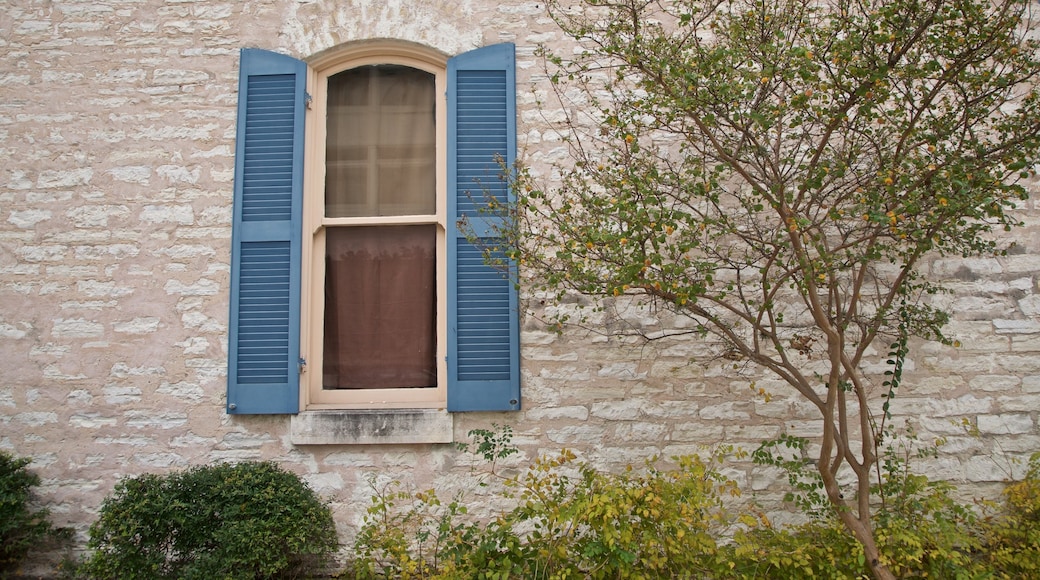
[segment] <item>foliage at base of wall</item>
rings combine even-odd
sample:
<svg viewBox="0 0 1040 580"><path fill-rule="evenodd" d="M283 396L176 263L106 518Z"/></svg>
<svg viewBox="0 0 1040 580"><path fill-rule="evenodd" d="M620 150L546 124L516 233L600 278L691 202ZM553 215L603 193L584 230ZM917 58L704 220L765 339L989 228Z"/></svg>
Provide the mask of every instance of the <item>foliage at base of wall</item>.
<svg viewBox="0 0 1040 580"><path fill-rule="evenodd" d="M474 500L459 494L447 501L432 491L408 492L396 483L377 487L354 548L355 558L343 578L522 578L526 579L621 578L867 578L870 573L860 546L835 517L803 494L813 491L812 472L790 465L801 485L793 488L807 521L801 525L776 526L750 501L731 502L741 494L735 482L722 474L722 457L738 450L717 448L704 457L679 457L669 469L660 469L652 458L643 469L608 474L581 462L569 451L541 457L515 476L498 474L495 464L515 451L500 433L477 431L475 450L489 462ZM1033 455L1025 480L1008 485L1002 501L981 501L968 506L955 499L954 486L911 473L905 457L890 451L876 492L880 501L876 530L886 565L900 577L975 578L1034 578L1040 568L1040 453ZM513 505L485 521L470 514L471 505Z"/></svg>
<svg viewBox="0 0 1040 580"><path fill-rule="evenodd" d="M32 503L34 488L40 485L40 477L28 470L30 458L17 458L5 452L0 452L0 578L6 578L15 573L32 548L38 547L42 541L60 539L69 536L69 530L55 527L47 520L49 512L46 508L35 509Z"/></svg>
<svg viewBox="0 0 1040 580"><path fill-rule="evenodd" d="M253 579L305 577L320 569L339 545L330 508L297 476L268 461L198 467L164 475L147 474L121 481L102 505L99 518L90 529L89 546L94 553L72 573L76 578L105 579Z"/></svg>

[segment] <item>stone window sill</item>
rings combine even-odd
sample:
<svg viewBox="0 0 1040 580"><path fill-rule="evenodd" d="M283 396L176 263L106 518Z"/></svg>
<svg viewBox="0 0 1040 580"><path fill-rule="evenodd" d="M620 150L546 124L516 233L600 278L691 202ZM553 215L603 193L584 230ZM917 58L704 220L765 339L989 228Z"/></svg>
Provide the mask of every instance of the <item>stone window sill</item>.
<svg viewBox="0 0 1040 580"><path fill-rule="evenodd" d="M293 445L410 444L453 443L453 417L448 411L431 409L386 409L382 410L335 410L302 412L291 417L290 439Z"/></svg>

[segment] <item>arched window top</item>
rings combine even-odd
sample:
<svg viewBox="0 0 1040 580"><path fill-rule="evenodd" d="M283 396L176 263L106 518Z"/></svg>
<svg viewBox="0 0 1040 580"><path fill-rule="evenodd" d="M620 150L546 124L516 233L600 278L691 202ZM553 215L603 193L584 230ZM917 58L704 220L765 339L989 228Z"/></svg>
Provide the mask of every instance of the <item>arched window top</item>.
<svg viewBox="0 0 1040 580"><path fill-rule="evenodd" d="M320 52L307 59L309 66L320 73L330 75L340 71L366 65L393 64L409 66L435 74L443 72L446 68L449 55L427 46L409 41L390 39L372 39L345 43Z"/></svg>

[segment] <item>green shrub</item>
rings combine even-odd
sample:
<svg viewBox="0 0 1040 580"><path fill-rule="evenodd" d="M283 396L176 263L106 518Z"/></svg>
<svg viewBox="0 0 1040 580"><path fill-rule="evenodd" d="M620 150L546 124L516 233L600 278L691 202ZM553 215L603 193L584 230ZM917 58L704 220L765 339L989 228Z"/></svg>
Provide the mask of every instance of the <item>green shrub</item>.
<svg viewBox="0 0 1040 580"><path fill-rule="evenodd" d="M351 574L356 578L700 578L710 574L717 563L715 538L726 520L720 501L725 494L736 493L736 486L718 472L718 462L694 457L676 458L676 468L665 471L655 467L652 459L642 471L631 470L618 474L602 472L580 462L566 449L555 456L542 456L521 474L511 477L493 477L492 487L500 497L511 500L516 506L484 523L469 517L461 496L444 506L432 490L414 494L385 488L377 492L355 546L356 559ZM477 448L489 459L501 458L493 449L508 453L509 446L490 446L486 441ZM489 432L476 431L477 436L489 436Z"/></svg>
<svg viewBox="0 0 1040 580"><path fill-rule="evenodd" d="M888 430L880 464L881 483L872 487L872 498L878 501L872 520L875 538L885 565L898 577L969 578L986 576L987 570L980 555L985 549L981 524L975 506L963 504L955 496L955 487L948 482L932 481L911 471L910 464L914 458L934 457L937 452L934 446L919 447L916 432L908 425L902 435ZM778 467L785 471L793 491L787 498L810 518L808 523L778 530L767 526L738 533L733 549L738 558L751 558L740 563L755 571L750 577L822 578L849 578L869 575L862 548L841 524L832 506L823 500L822 480L800 451L808 443L803 439L785 436L765 443L753 454L756 464Z"/></svg>
<svg viewBox="0 0 1040 580"><path fill-rule="evenodd" d="M102 505L99 518L90 529L89 547L94 550L79 572L86 577L101 579L242 579L295 577L321 567L338 545L331 511L299 477L266 461L198 467L165 475L148 474L121 481Z"/></svg>
<svg viewBox="0 0 1040 580"><path fill-rule="evenodd" d="M756 578L767 579L780 578L792 580L805 579L838 580L869 577L869 572L866 566L862 548L836 518L815 519L803 524L776 528L766 523L737 531L732 542L725 545L719 558L730 565L729 573L717 576L723 578Z"/></svg>
<svg viewBox="0 0 1040 580"><path fill-rule="evenodd" d="M989 521L986 537L986 551L993 569L1000 571L999 577L1010 578L1040 578L1040 452L1031 455L1026 476L1022 481L1009 484L1004 491L1004 508L998 516Z"/></svg>
<svg viewBox="0 0 1040 580"><path fill-rule="evenodd" d="M40 484L39 476L31 472L26 467L32 461L28 458L17 458L5 452L0 452L0 579L14 573L32 548L37 546L42 540L68 535L68 530L56 528L46 519L49 514L48 509L33 509L31 502L33 488Z"/></svg>
<svg viewBox="0 0 1040 580"><path fill-rule="evenodd" d="M755 505L723 506L727 497L740 495L735 483L720 473L723 448L706 460L697 457L677 458L671 469L663 470L651 458L644 469L609 474L579 462L570 451L540 457L516 475L505 477L496 473L495 462L515 452L505 432L475 430L473 450L489 463L480 500L510 506L482 519L472 516L462 494L443 504L434 490L408 493L396 483L377 488L355 546L355 559L345 578L409 578L575 579L580 578L842 579L871 577L862 548L821 498L821 487L811 465L801 458L805 441L789 436L765 443L753 456L756 463L784 469L792 492L788 499L807 516L802 524L775 527ZM983 518L993 502L961 503L950 483L932 481L911 471L908 464L918 455L912 430L883 449L881 482L871 492L878 504L873 522L884 562L899 578L1040 578L1040 454L1034 455L1024 481L1008 485L1003 511Z"/></svg>
<svg viewBox="0 0 1040 580"><path fill-rule="evenodd" d="M885 502L875 513L874 523L879 549L887 567L899 578L987 578L987 568L979 555L985 551L978 517L970 506L959 503L953 496L953 487L946 482L933 482L920 475L888 473L886 477ZM804 524L787 526L779 529L764 525L738 531L732 543L726 546L726 556L733 564L733 575L740 578L835 579L871 577L862 548L833 513L825 517L814 517Z"/></svg>
<svg viewBox="0 0 1040 580"><path fill-rule="evenodd" d="M977 555L984 549L978 515L973 506L962 503L955 497L955 487L948 482L930 480L924 476L906 472L901 474L890 472L885 476L885 485L878 494L884 499L884 504L875 514L875 536L885 564L897 577L960 578L978 578L987 570Z"/></svg>

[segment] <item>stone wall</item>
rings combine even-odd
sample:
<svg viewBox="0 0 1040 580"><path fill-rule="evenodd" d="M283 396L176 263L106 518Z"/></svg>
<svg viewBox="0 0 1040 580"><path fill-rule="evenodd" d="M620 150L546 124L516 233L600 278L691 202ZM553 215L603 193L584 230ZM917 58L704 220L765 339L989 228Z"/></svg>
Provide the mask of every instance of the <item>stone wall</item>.
<svg viewBox="0 0 1040 580"><path fill-rule="evenodd" d="M346 41L370 38L401 38L453 53L505 40L517 43L521 156L545 176L564 150L542 122L557 112L537 108L548 89L534 50L539 43L566 48L539 1L389 0L384 2L315 0L12 0L0 13L0 320L0 448L33 459L33 468L45 479L41 498L53 508L55 523L75 526L81 543L102 499L122 476L229 460L273 459L296 471L334 502L342 539L349 540L369 495L368 474L446 490L468 486L470 465L450 445L294 446L288 442L288 417L230 417L224 413L233 158L239 47L262 47L303 58ZM455 422L456 439L493 422L513 426L524 459L565 445L603 466L619 467L654 454L693 452L719 441L754 448L760 440L781 434L812 435L818 422L810 410L782 385L747 370L704 361L702 344L687 340L628 346L583 331L549 332L529 314L522 333L523 412L459 415ZM1015 459L1039 449L1040 369L1040 214L1032 204L1023 211L1017 253L1000 259L942 260L930 265L934 279L948 280L955 293L942 297L957 314L949 330L961 348L921 343L910 360L897 410L915 421L923 440L947 439L939 459L921 462L932 474L984 486L1000 482ZM749 470L746 463L734 462L730 474L767 501L779 496L776 474ZM979 435L966 434L961 419L978 428Z"/></svg>

